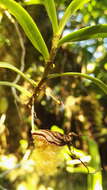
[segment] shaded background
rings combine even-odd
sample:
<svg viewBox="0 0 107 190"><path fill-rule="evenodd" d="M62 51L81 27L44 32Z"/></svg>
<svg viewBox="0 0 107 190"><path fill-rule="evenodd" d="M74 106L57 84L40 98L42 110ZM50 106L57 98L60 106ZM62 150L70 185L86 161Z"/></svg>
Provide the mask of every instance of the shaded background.
<svg viewBox="0 0 107 190"><path fill-rule="evenodd" d="M87 174L79 173L74 173L67 170L66 165L63 165L58 174L45 179L43 176L39 177L31 162L33 158L27 160L27 164L22 165L23 158L27 149L33 150L31 132L30 134L31 126L31 116L30 111L26 105L26 100L24 96L17 93L18 97L18 101L10 88L0 86L0 113L1 117L0 121L0 179L1 189L24 190L28 189L32 190L37 189L42 190L46 189L48 190L59 189L72 190L75 186L75 190L81 189L84 190L88 188ZM80 135L86 135L94 140L99 151L98 155L101 159L101 163L103 179L103 188L106 189L107 167L107 97L98 87L88 80L78 77L66 78L59 78L50 80L47 85L52 91L52 93L57 99L62 101L63 105L59 105L49 96L42 96L42 93L39 101L35 106L35 110L38 118L35 122L36 127L50 130L53 125L63 129L65 133L72 131ZM52 73L56 72L60 73L65 72L83 72L100 79L106 83L107 79L107 39L90 40L83 41L61 47L57 52L55 60L55 67ZM23 32L19 25L13 24L6 14L1 14L0 19L0 60L8 62L19 68L21 65L21 60L25 50L24 61L24 72L32 77L35 81L39 81L44 69L43 57L36 51ZM80 11L73 15L67 24L65 29L63 35L86 26L94 24L103 24L107 22L107 0L92 0L90 4ZM43 6L35 5L25 7L29 13L34 19L38 26L43 36L49 49L51 47L52 31L51 25L46 12ZM76 148L88 153L91 155L89 151L90 147L86 140L80 138L73 138L73 144ZM59 21L63 15L65 9L72 0L55 0ZM0 80L12 81L16 78L16 74L6 69L1 69L0 74ZM31 90L32 92L32 88L27 82L20 79L17 83ZM24 44L24 49L22 49L20 42L21 38ZM21 37L18 35L17 26L20 31ZM12 166L14 169L11 170Z"/></svg>

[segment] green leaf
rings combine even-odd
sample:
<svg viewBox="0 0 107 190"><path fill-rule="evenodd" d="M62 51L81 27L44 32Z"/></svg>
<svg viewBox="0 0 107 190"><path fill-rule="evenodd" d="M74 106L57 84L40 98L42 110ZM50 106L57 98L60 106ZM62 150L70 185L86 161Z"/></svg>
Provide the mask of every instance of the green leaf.
<svg viewBox="0 0 107 190"><path fill-rule="evenodd" d="M44 0L44 4L47 11L49 17L52 23L52 26L54 34L58 31L58 23L56 11L54 0Z"/></svg>
<svg viewBox="0 0 107 190"><path fill-rule="evenodd" d="M86 168L83 166L79 167L81 166L77 167L75 167L75 168L71 165L72 166L67 166L67 168L66 168L68 172L73 173L83 173L88 174L90 173L91 175L94 174L95 174L96 170L95 168L88 166L87 165L89 172L89 173L88 173L87 172Z"/></svg>
<svg viewBox="0 0 107 190"><path fill-rule="evenodd" d="M25 95L29 97L33 96L32 95L29 91L22 87L14 83L6 81L0 81L0 85L8 86L16 88L18 90Z"/></svg>
<svg viewBox="0 0 107 190"><path fill-rule="evenodd" d="M6 68L12 70L20 75L26 80L34 86L36 86L36 82L33 80L29 78L22 72L17 68L14 66L8 63L4 62L0 62L0 68Z"/></svg>
<svg viewBox="0 0 107 190"><path fill-rule="evenodd" d="M90 76L86 74L73 72L68 72L64 73L60 73L62 74L56 73L48 75L48 79L57 78L57 77L70 76L78 76L83 77L90 80L96 84L101 90L103 90L104 93L107 94L107 85L97 78L95 77Z"/></svg>
<svg viewBox="0 0 107 190"><path fill-rule="evenodd" d="M43 55L45 60L48 60L49 56L49 53L47 47L37 26L31 17L23 7L21 7L21 5L13 0L0 0L0 5L3 6L4 6L4 8L8 9L9 12L16 17L17 20L22 27L26 34L29 39L37 50Z"/></svg>
<svg viewBox="0 0 107 190"><path fill-rule="evenodd" d="M73 13L74 15L74 12L81 8L83 5L89 1L91 0L73 0L69 5L65 11L64 15L61 20L59 24L59 27L58 34L61 34L68 20Z"/></svg>
<svg viewBox="0 0 107 190"><path fill-rule="evenodd" d="M25 0L24 3L24 4L28 5L35 4L43 4L45 7L48 15L52 24L53 31L55 34L58 30L58 23L56 11L54 0Z"/></svg>
<svg viewBox="0 0 107 190"><path fill-rule="evenodd" d="M67 35L61 39L59 41L58 46L62 45L63 43L70 42L80 41L84 40L93 39L103 38L107 37L107 24L98 24L98 25L86 27L79 30L71 33Z"/></svg>
<svg viewBox="0 0 107 190"><path fill-rule="evenodd" d="M43 4L44 2L44 0L24 0L24 2L22 2L26 5L37 4Z"/></svg>

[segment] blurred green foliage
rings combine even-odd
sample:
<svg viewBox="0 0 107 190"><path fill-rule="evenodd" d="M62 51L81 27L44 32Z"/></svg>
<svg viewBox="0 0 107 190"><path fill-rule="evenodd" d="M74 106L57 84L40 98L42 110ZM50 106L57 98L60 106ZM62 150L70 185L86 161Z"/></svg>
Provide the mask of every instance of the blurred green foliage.
<svg viewBox="0 0 107 190"><path fill-rule="evenodd" d="M102 170L103 180L101 178L101 171L95 174L103 181L103 188L106 189L107 158L106 160L107 150L107 98L105 94L96 87L93 83L86 79L82 79L79 77L72 78L71 80L67 77L50 80L47 85L51 90L52 95L63 103L59 105L51 96L47 94L44 97L42 93L35 107L37 117L35 121L35 126L41 129L51 129L52 126L56 126L66 132L72 131L80 135L78 138L74 136L72 143L75 148L72 148L72 152L77 152L81 149L82 156L77 156L81 158L88 155L92 157L92 159L88 166L98 169L102 168L106 171ZM69 160L73 161L68 155L67 148L65 147L63 155L65 155L66 161L61 164L57 174L51 177L39 176L36 170L35 164L32 152L34 148L30 131L31 131L31 114L27 106L25 105L26 99L22 94L18 96L19 100L16 104L16 98L9 87L0 87L0 189L25 190L46 190L71 190L75 188L75 190L89 190L89 185L92 181L93 174L86 174L86 168L79 163L77 164L68 164ZM54 72L58 73L67 72L83 72L101 79L105 84L107 80L107 38L103 39L89 40L66 45L59 48L56 55ZM4 61L11 62L12 64L20 69L21 60L23 51L15 26L5 14L3 16L1 10L0 29L0 61ZM81 28L85 26L89 26L95 24L103 24L107 22L107 12L106 8L107 4L107 0L92 0L89 5L86 5L85 8L75 13L68 22L64 30L63 35ZM25 54L25 64L24 71L28 77L32 78L37 82L39 81L44 69L43 57L36 51L30 42L26 37L20 26L18 26L21 33L26 53ZM52 33L52 27L44 7L40 5L24 6L36 22L44 38L49 49L51 45ZM59 21L61 18L65 9L72 0L55 0ZM17 77L15 73L2 68L0 71L0 80L8 81L12 82ZM20 79L19 84L32 92L32 86L26 81ZM94 141L89 141L91 137ZM93 142L93 146L89 144ZM96 158L98 162L96 166ZM94 190L93 186L90 190ZM94 161L94 155L96 156Z"/></svg>

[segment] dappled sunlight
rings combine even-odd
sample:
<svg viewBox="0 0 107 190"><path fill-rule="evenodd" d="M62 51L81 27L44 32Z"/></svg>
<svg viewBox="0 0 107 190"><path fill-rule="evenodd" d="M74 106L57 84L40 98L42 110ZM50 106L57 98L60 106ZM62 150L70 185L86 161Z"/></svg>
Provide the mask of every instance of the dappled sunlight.
<svg viewBox="0 0 107 190"><path fill-rule="evenodd" d="M0 190L95 190L106 190L107 184L107 116L107 21L107 0L59 0L0 0Z"/></svg>

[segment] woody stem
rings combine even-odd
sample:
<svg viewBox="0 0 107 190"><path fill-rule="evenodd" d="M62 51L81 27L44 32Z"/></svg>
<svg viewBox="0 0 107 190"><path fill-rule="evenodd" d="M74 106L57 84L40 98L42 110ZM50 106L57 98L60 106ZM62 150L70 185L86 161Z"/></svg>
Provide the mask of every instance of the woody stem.
<svg viewBox="0 0 107 190"><path fill-rule="evenodd" d="M41 78L41 79L35 89L34 92L33 96L35 100L36 101L39 95L41 90L42 90L43 85L45 84L48 78L47 77L53 67L52 67L54 62L55 54L56 56L57 45L59 38L59 36L55 37L57 36L53 37L52 45L50 53L50 57L48 61L46 62L44 72Z"/></svg>

